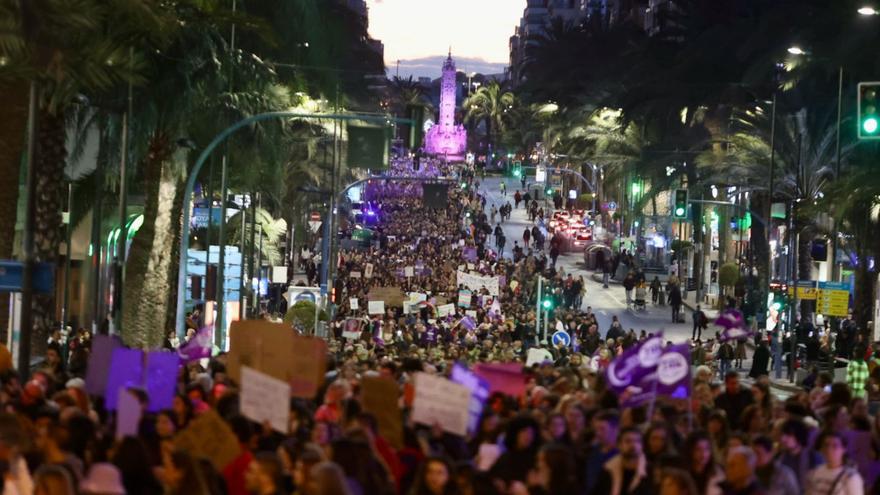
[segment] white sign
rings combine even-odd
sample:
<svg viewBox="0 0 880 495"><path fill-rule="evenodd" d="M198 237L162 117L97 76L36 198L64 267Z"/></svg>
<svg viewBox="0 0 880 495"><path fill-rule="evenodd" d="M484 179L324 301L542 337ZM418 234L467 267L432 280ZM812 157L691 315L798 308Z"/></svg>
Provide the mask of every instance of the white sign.
<svg viewBox="0 0 880 495"><path fill-rule="evenodd" d="M465 386L457 384L444 378L424 373L415 373L415 393L412 414L412 420L418 423L430 426L438 423L443 430L461 436L466 436L471 395L471 391Z"/></svg>
<svg viewBox="0 0 880 495"><path fill-rule="evenodd" d="M352 271L351 273L350 271L349 277L353 279L360 279L362 275L360 271Z"/></svg>
<svg viewBox="0 0 880 495"><path fill-rule="evenodd" d="M268 422L274 429L282 433L288 433L290 387L288 383L265 374L246 366L241 366L241 380L240 407L242 415L253 421L260 423Z"/></svg>
<svg viewBox="0 0 880 495"><path fill-rule="evenodd" d="M457 271L457 285L463 285L470 290L479 291L484 287L488 290L490 295L495 296L499 296L499 278L495 276L484 276L476 274L467 273L462 271Z"/></svg>
<svg viewBox="0 0 880 495"><path fill-rule="evenodd" d="M477 311L473 310L466 310L465 313L466 316L473 318L477 318Z"/></svg>
<svg viewBox="0 0 880 495"><path fill-rule="evenodd" d="M437 312L439 317L445 317L451 315L455 313L455 305L451 303L443 305L437 307Z"/></svg>
<svg viewBox="0 0 880 495"><path fill-rule="evenodd" d="M540 364L546 361L553 362L553 357L551 353L544 349L531 347L528 352L526 364L526 367L530 367L534 364Z"/></svg>
<svg viewBox="0 0 880 495"><path fill-rule="evenodd" d="M364 276L367 278L372 278L373 272L373 264L369 263L365 265Z"/></svg>
<svg viewBox="0 0 880 495"><path fill-rule="evenodd" d="M272 278L271 276L272 283L287 283L288 281L287 274L288 276L288 270L287 266L273 266L272 269Z"/></svg>
<svg viewBox="0 0 880 495"><path fill-rule="evenodd" d="M414 276L414 267L412 266L406 266L404 269L404 273L405 277L409 278Z"/></svg>
<svg viewBox="0 0 880 495"><path fill-rule="evenodd" d="M359 303L358 298L350 298L350 309L353 310L358 310L359 308Z"/></svg>
<svg viewBox="0 0 880 495"><path fill-rule="evenodd" d="M415 292L410 292L409 294L408 292L409 300L411 303L416 304L420 302L427 301L427 294Z"/></svg>
<svg viewBox="0 0 880 495"><path fill-rule="evenodd" d="M536 177L535 182L538 183L542 183L546 182L546 168L542 166L538 166L537 168L536 166Z"/></svg>
<svg viewBox="0 0 880 495"><path fill-rule="evenodd" d="M368 314L372 315L376 314L383 315L385 310L384 307L384 301L368 301Z"/></svg>

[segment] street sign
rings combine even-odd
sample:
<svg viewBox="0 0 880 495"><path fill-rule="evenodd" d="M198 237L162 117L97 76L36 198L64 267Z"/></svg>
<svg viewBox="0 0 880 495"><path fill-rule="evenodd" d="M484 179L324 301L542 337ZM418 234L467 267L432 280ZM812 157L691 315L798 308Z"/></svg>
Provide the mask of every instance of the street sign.
<svg viewBox="0 0 880 495"><path fill-rule="evenodd" d="M552 336L552 343L555 347L561 345L567 347L571 344L571 337L565 330L560 330L555 332Z"/></svg>
<svg viewBox="0 0 880 495"><path fill-rule="evenodd" d="M542 166L538 166L537 168L536 166L536 177L535 182L538 183L542 183L546 182L546 168Z"/></svg>
<svg viewBox="0 0 880 495"><path fill-rule="evenodd" d="M22 262L11 260L0 260L0 292L20 292L22 287L22 281L24 266ZM34 265L33 282L34 290L39 293L48 293L52 292L54 284L54 272L53 265L49 263L38 263Z"/></svg>
<svg viewBox="0 0 880 495"><path fill-rule="evenodd" d="M845 316L848 314L849 306L850 287L848 283L832 282L819 282L819 293L817 299L817 312L827 316Z"/></svg>
<svg viewBox="0 0 880 495"><path fill-rule="evenodd" d="M313 233L317 232L322 224L321 215L318 211L312 211L310 215L308 223L310 229Z"/></svg>
<svg viewBox="0 0 880 495"><path fill-rule="evenodd" d="M618 206L616 202L612 201L611 201L606 204L606 210L610 212L612 212L616 211Z"/></svg>

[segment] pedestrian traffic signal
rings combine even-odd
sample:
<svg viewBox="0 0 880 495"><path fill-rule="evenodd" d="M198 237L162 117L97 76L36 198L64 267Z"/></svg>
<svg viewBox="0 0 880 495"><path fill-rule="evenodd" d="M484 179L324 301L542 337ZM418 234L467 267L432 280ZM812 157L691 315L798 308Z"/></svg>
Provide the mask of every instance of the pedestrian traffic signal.
<svg viewBox="0 0 880 495"><path fill-rule="evenodd" d="M858 84L858 138L864 140L871 140L880 139L880 102L878 102L878 93L880 93L880 82L862 82Z"/></svg>
<svg viewBox="0 0 880 495"><path fill-rule="evenodd" d="M460 185L461 189L467 189L468 184L466 183L468 182L463 181Z"/></svg>
<svg viewBox="0 0 880 495"><path fill-rule="evenodd" d="M542 306L544 310L548 310L552 309L552 304L553 306L552 300L548 298L545 298L542 302Z"/></svg>
<svg viewBox="0 0 880 495"><path fill-rule="evenodd" d="M548 187L545 192L547 196L551 196L554 194L554 190L553 189Z"/></svg>
<svg viewBox="0 0 880 495"><path fill-rule="evenodd" d="M688 193L687 189L675 189L673 208L673 217L676 218L682 219L686 218L687 214L688 200Z"/></svg>
<svg viewBox="0 0 880 495"><path fill-rule="evenodd" d="M513 176L518 178L522 176L522 162L517 160L514 164L512 172Z"/></svg>

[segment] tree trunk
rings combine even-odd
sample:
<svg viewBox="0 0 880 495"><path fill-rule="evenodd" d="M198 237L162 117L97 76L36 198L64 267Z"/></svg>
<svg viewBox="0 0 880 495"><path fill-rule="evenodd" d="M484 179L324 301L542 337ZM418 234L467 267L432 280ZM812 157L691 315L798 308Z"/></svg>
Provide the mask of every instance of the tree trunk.
<svg viewBox="0 0 880 495"><path fill-rule="evenodd" d="M3 117L0 121L0 259L11 259L14 251L15 229L22 155L25 142L25 133L28 117L28 100L29 86L26 82L16 84L0 84L0 108L4 108ZM0 300L0 341L5 342L8 323L8 304Z"/></svg>
<svg viewBox="0 0 880 495"><path fill-rule="evenodd" d="M176 280L174 252L174 244L179 235L179 207L175 207L182 184L181 164L177 163L172 156L173 144L166 133L159 132L153 136L144 166L144 222L132 242L126 262L126 282L124 288L123 326L122 333L125 343L134 347L153 347L161 344L164 334L171 329L166 326L170 313L175 309L169 302Z"/></svg>
<svg viewBox="0 0 880 495"><path fill-rule="evenodd" d="M797 268L798 280L812 280L812 260L810 246L811 246L813 229L806 226L799 226L797 230L800 234L798 238ZM812 300L800 300L800 311L804 318L811 318L815 310L816 301Z"/></svg>
<svg viewBox="0 0 880 495"><path fill-rule="evenodd" d="M64 169L67 155L65 146L66 132L64 115L61 109L54 114L46 112L40 115L38 134L38 150L35 157L36 191L34 218L34 253L36 262L57 263L62 230L62 198L64 190ZM32 307L33 322L32 331L32 356L41 356L45 353L49 331L55 325L55 304L54 291L46 294L34 293Z"/></svg>
<svg viewBox="0 0 880 495"><path fill-rule="evenodd" d="M766 224L754 221L766 215L768 210L769 194L765 193L752 193L751 198L751 211L756 212L752 214L753 221L750 233L751 261L757 272L757 284L752 285L749 299L755 303L755 310L759 323L763 324L766 318L768 289L770 281L769 244L767 237ZM765 222L770 222L769 218L764 218Z"/></svg>

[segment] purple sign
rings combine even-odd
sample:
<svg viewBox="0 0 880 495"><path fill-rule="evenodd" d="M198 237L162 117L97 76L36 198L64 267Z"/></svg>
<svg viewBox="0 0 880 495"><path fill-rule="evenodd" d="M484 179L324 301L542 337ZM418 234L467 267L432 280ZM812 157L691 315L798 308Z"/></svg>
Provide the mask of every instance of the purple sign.
<svg viewBox="0 0 880 495"><path fill-rule="evenodd" d="M113 348L110 368L110 372L107 379L105 394L105 405L106 409L111 411L116 410L117 403L120 389L131 387L141 387L144 367L143 362L143 352L137 349Z"/></svg>
<svg viewBox="0 0 880 495"><path fill-rule="evenodd" d="M476 324L470 316L465 316L460 322L463 327L468 330L472 330L476 328Z"/></svg>
<svg viewBox="0 0 880 495"><path fill-rule="evenodd" d="M664 349L657 365L657 393L671 398L684 399L690 397L691 379L690 354L690 347L688 343L669 346Z"/></svg>
<svg viewBox="0 0 880 495"><path fill-rule="evenodd" d="M478 260L476 247L464 247L462 252L464 259L473 263L474 263Z"/></svg>
<svg viewBox="0 0 880 495"><path fill-rule="evenodd" d="M213 332L212 328L206 326L201 329L187 342L177 350L181 360L185 363L205 358L210 358L212 351L212 338Z"/></svg>
<svg viewBox="0 0 880 495"><path fill-rule="evenodd" d="M121 340L115 336L95 335L92 340L86 378L86 391L91 395L104 395L111 366L111 360L114 349L122 346Z"/></svg>
<svg viewBox="0 0 880 495"><path fill-rule="evenodd" d="M155 412L165 409L171 408L176 391L180 357L176 354L171 352L157 351L152 351L147 354L145 385L149 399L149 412Z"/></svg>

